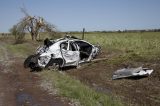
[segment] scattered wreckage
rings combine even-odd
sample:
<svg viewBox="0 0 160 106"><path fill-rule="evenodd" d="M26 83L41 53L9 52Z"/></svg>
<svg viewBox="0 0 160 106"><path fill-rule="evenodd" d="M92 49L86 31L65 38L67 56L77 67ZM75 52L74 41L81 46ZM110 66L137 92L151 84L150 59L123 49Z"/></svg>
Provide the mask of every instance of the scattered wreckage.
<svg viewBox="0 0 160 106"><path fill-rule="evenodd" d="M24 62L24 67L26 68L30 68L33 70L47 68L49 67L58 69L61 68L68 66L73 66L77 67L80 63L88 62L95 58L98 54L100 51L100 46L97 45L97 46L90 43L84 40L79 39L72 36L66 36L66 37L54 40L45 39L44 41L44 45L41 46L37 48L36 53L33 55L28 56ZM133 77L142 77L149 76L153 71L153 69L139 67L137 68L126 68L120 69L115 72L114 73L112 77L113 80L117 79Z"/></svg>
<svg viewBox="0 0 160 106"><path fill-rule="evenodd" d="M137 68L125 68L117 70L113 75L112 79L114 80L115 79L128 78L131 77L129 78L138 77L146 77L150 75L153 71L153 69L139 67Z"/></svg>
<svg viewBox="0 0 160 106"><path fill-rule="evenodd" d="M46 68L50 67L55 68L60 68L68 66L77 66L81 63L86 62L88 62L95 58L98 54L100 50L100 47L92 44L84 40L79 39L71 36L66 36L66 37L54 40L45 39L44 41L44 45L37 48L36 52L34 55L30 55L24 62L24 67L27 68L31 68L32 70Z"/></svg>

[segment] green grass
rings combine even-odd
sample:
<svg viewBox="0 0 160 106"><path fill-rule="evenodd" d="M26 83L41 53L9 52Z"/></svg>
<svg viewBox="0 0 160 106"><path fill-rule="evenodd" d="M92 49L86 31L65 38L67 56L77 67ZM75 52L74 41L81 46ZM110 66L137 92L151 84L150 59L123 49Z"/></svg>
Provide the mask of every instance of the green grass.
<svg viewBox="0 0 160 106"><path fill-rule="evenodd" d="M15 45L7 44L6 46L8 50L16 56L19 57L23 57L23 58L28 56L29 55L33 54L34 53L34 49L37 48L32 45L25 43L22 44L13 44Z"/></svg>
<svg viewBox="0 0 160 106"><path fill-rule="evenodd" d="M85 40L86 40L92 43L97 44L98 42L103 49L104 50L119 50L123 53L132 52L139 55L150 58L155 58L159 56L160 52L160 32L146 32L140 33L142 32L139 32L135 33L91 33L85 34ZM81 34L75 34L75 36L81 37Z"/></svg>
<svg viewBox="0 0 160 106"><path fill-rule="evenodd" d="M4 53L3 55L3 50L4 49L0 48L0 59L3 59Z"/></svg>
<svg viewBox="0 0 160 106"><path fill-rule="evenodd" d="M160 32L147 32L139 33L141 32L137 33L89 33L85 34L85 40L86 40L94 44L99 44L102 48L102 50L108 52L118 54L120 54L116 57L112 57L112 59L107 63L110 64L118 64L124 61L132 60L135 61L147 60L151 59L155 59L159 58L160 50ZM60 95L79 101L81 105L86 106L95 106L99 105L106 106L117 106L122 105L120 101L116 101L112 98L104 94L97 92L85 85L79 81L66 74L62 74L56 71L41 71L40 75L44 81L45 80L51 83L53 88L55 87L58 91ZM25 44L11 45L7 45L7 48L11 50L12 52L18 56L19 56L23 57L33 53L36 47L32 47L31 44L23 43ZM80 38L81 38L81 34L74 34L74 35L79 37Z"/></svg>
<svg viewBox="0 0 160 106"><path fill-rule="evenodd" d="M82 106L96 106L100 105L105 106L120 106L122 105L121 102L115 100L115 97L114 99L104 94L100 93L97 92L87 86L79 81L66 74L62 74L57 71L45 71L45 70L40 73L40 77L48 82L52 84L53 89L57 89L59 93L59 95L69 98L72 100L78 101ZM21 44L16 44L12 45L10 44L6 44L7 49L12 53L13 53L13 55L21 58L25 58L29 55L34 53L34 51L37 46L33 46L33 44L31 43L25 43Z"/></svg>
<svg viewBox="0 0 160 106"><path fill-rule="evenodd" d="M115 100L115 97L114 99L104 94L100 93L97 92L87 86L83 84L78 80L74 79L70 76L66 75L68 74L63 74L56 71L44 71L40 73L40 74L43 80L47 80L47 81L51 82L53 90L54 88L58 89L59 95L75 100L78 100L82 106L122 106L121 102Z"/></svg>

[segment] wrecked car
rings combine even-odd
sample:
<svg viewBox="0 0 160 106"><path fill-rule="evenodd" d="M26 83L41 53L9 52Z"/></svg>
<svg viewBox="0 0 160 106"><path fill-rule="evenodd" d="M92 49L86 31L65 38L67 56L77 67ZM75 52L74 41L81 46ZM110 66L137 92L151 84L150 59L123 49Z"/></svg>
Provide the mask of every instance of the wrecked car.
<svg viewBox="0 0 160 106"><path fill-rule="evenodd" d="M100 50L100 47L92 44L84 40L79 39L71 36L68 36L66 37L54 40L45 39L44 41L44 45L41 46L37 48L36 52L34 55L30 55L24 62L24 67L27 68L29 67L30 68L33 70L37 68L46 68L51 67L55 68L56 67L60 68L68 66L76 66L76 67L81 63L88 62L95 58L98 54Z"/></svg>

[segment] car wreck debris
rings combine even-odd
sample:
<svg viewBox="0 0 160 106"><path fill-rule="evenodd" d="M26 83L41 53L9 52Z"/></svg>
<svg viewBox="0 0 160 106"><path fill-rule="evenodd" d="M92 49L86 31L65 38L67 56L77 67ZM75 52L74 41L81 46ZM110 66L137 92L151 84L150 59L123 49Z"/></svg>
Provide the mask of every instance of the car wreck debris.
<svg viewBox="0 0 160 106"><path fill-rule="evenodd" d="M100 50L100 47L95 45L91 44L88 42L84 40L79 39L75 37L70 36L66 36L66 37L54 40L45 39L44 41L44 45L39 47L34 55L29 56L24 62L24 67L27 68L29 67L30 68L33 70L39 68L48 68L49 66L54 67L58 67L60 68L68 66L77 66L81 63L90 61L95 58L98 54Z"/></svg>
<svg viewBox="0 0 160 106"><path fill-rule="evenodd" d="M114 73L112 78L113 80L116 79L124 78L133 77L137 77L141 76L139 77L143 76L141 77L149 76L153 71L153 69L139 67L137 68L126 68L120 69L115 72Z"/></svg>

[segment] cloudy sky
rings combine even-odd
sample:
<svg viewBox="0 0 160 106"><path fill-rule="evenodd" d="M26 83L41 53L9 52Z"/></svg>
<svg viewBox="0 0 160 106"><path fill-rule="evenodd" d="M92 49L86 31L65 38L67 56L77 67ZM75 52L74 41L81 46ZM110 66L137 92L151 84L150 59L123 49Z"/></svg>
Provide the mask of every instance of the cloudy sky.
<svg viewBox="0 0 160 106"><path fill-rule="evenodd" d="M10 28L20 20L24 15L19 8L24 7L26 8L28 13L33 16L39 16L43 17L49 22L53 24L57 27L58 30L63 31L81 31L83 27L84 28L88 31L92 31L113 30L136 29L149 29L160 28L160 0L1 0L0 3L0 32L8 32Z"/></svg>

